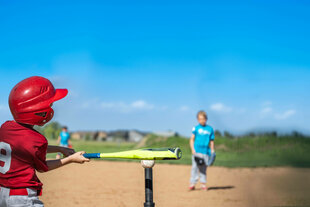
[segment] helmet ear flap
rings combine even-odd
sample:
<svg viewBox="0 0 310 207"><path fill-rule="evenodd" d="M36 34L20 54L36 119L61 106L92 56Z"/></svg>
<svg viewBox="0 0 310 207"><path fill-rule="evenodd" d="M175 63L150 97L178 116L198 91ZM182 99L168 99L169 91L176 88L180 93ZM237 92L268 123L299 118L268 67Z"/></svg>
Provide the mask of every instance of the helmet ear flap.
<svg viewBox="0 0 310 207"><path fill-rule="evenodd" d="M49 111L46 111L46 115L45 119L42 120L42 125L40 126L43 126L44 125L52 119L54 115L54 111L51 107L47 110Z"/></svg>
<svg viewBox="0 0 310 207"><path fill-rule="evenodd" d="M48 112L38 112L40 113L35 113L35 115L43 117L46 117L47 113Z"/></svg>
<svg viewBox="0 0 310 207"><path fill-rule="evenodd" d="M40 116L39 120L40 119L37 124L37 125L42 126L43 126L47 123L53 118L54 114L54 111L51 107L46 110L42 112L35 113L35 115Z"/></svg>

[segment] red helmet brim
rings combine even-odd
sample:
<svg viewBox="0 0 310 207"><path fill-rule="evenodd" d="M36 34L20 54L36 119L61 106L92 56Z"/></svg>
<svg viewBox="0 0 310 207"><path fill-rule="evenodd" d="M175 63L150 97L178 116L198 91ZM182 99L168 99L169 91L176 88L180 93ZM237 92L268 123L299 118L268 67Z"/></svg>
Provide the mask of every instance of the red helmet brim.
<svg viewBox="0 0 310 207"><path fill-rule="evenodd" d="M57 101L63 98L68 94L68 90L66 89L56 89L56 92L54 97L53 98L53 102Z"/></svg>

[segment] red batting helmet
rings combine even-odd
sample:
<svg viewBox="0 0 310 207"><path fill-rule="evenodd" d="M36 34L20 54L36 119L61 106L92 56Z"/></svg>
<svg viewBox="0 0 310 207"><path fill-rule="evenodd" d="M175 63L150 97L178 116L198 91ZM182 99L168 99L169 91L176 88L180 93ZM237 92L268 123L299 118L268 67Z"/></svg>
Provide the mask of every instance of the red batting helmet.
<svg viewBox="0 0 310 207"><path fill-rule="evenodd" d="M13 87L10 93L9 98L9 106L12 114L16 122L32 125L38 125L42 126L46 123L52 119L54 112L51 107L52 103L63 98L67 95L68 91L67 89L55 89L51 82L47 79L42 77L37 76L33 76L23 80Z"/></svg>

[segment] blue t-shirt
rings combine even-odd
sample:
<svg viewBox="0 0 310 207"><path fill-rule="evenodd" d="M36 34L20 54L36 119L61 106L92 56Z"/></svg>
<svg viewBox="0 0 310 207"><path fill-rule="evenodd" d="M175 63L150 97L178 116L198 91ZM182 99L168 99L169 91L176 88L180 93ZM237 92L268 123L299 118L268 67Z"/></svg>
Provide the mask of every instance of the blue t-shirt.
<svg viewBox="0 0 310 207"><path fill-rule="evenodd" d="M214 131L212 127L208 125L203 126L199 124L198 126L193 127L192 132L195 136L194 147L196 153L208 154L208 155L212 154L210 152L209 144L211 140L214 140Z"/></svg>
<svg viewBox="0 0 310 207"><path fill-rule="evenodd" d="M63 132L63 130L60 134L60 145L64 146L68 146L68 141L70 138L70 134L67 132Z"/></svg>

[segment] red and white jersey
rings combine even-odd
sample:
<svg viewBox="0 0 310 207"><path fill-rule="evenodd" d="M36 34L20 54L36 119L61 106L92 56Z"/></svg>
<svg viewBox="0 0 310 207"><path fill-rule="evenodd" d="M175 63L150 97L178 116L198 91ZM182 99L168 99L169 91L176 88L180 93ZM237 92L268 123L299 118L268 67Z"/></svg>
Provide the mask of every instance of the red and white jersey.
<svg viewBox="0 0 310 207"><path fill-rule="evenodd" d="M1 126L0 131L0 186L10 188L24 188L31 187L40 190L43 184L42 184L36 175L36 171L49 171L46 162L46 157L47 147L48 143L45 137L33 129L26 126L18 123L14 121L7 121Z"/></svg>

